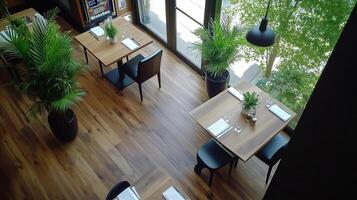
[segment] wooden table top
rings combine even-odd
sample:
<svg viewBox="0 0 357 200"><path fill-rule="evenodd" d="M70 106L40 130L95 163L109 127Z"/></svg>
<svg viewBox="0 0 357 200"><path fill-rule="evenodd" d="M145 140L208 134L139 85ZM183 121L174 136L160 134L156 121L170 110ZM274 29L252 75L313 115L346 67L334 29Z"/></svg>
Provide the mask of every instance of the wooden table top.
<svg viewBox="0 0 357 200"><path fill-rule="evenodd" d="M14 18L18 18L26 16L32 19L37 12L37 11L32 8L30 8L25 10L24 10L17 13L10 15ZM0 20L0 30L6 29L5 28L5 26L8 25L8 21L5 18Z"/></svg>
<svg viewBox="0 0 357 200"><path fill-rule="evenodd" d="M115 44L111 44L107 41L105 36L103 36L98 39L91 35L89 31L88 31L76 36L75 39L76 40L101 62L106 66L110 65L138 50L153 42L153 41L149 36L129 22L122 17L116 17L112 22L114 26L118 29L118 42ZM130 36L136 40L140 45L139 47L134 50L131 50L121 43L123 39ZM124 38L121 36L125 36Z"/></svg>
<svg viewBox="0 0 357 200"><path fill-rule="evenodd" d="M136 183L133 186L134 188L137 192L140 197L140 199L147 200L158 200L162 199L163 200L165 199L162 194L165 190L167 190L170 186L174 186L178 191L181 195L185 197L185 199L189 199L189 197L183 192L182 188L178 186L178 184L173 181L174 180L161 170L157 168L147 174L141 179Z"/></svg>
<svg viewBox="0 0 357 200"><path fill-rule="evenodd" d="M209 100L190 112L190 114L208 133L207 128L212 124L221 118L229 119L229 124L235 127L239 127L242 129L240 133L235 132L233 128L223 135L218 138L212 134L210 135L245 162L252 156L282 129L283 129L296 114L294 112L277 100L270 97L270 95L260 89L256 86L246 81L241 81L234 87L242 92L251 91L256 91L259 95L259 104L256 111L257 121L255 125L252 125L245 117L241 115L242 106L242 102L228 92L227 90L221 93ZM288 121L284 122L268 110L266 103L269 98L273 100L275 104L279 106L287 112L293 116Z"/></svg>

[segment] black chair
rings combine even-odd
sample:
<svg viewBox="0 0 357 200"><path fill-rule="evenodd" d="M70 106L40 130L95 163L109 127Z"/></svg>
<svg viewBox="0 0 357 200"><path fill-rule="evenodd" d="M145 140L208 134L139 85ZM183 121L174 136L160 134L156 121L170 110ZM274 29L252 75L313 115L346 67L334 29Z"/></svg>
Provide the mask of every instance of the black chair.
<svg viewBox="0 0 357 200"><path fill-rule="evenodd" d="M136 56L130 60L126 62L123 66L126 74L136 82L138 83L139 87L141 101L143 101L142 89L141 85L142 83L156 75L157 75L158 78L159 88L161 88L161 84L160 71L162 52L164 52L160 49L151 55L145 58L144 56L140 54Z"/></svg>
<svg viewBox="0 0 357 200"><path fill-rule="evenodd" d="M281 159L282 154L286 148L286 147L288 143L288 139L283 136L279 133L274 137L260 150L258 152L255 156L257 157L269 166L269 167L266 179L266 185L268 182L272 167Z"/></svg>
<svg viewBox="0 0 357 200"><path fill-rule="evenodd" d="M106 200L113 200L115 198L122 192L127 188L131 186L130 185L129 182L125 181L121 181L123 182L120 182L113 187L109 192L106 198Z"/></svg>
<svg viewBox="0 0 357 200"><path fill-rule="evenodd" d="M211 188L214 172L218 169L219 169L229 163L230 163L230 166L229 175L231 175L232 167L233 163L237 161L237 157L230 154L212 139L211 139L201 147L200 148L197 153L197 164L194 168L195 173L199 175L201 174L201 170L204 168L208 168L211 174L210 177L209 185Z"/></svg>

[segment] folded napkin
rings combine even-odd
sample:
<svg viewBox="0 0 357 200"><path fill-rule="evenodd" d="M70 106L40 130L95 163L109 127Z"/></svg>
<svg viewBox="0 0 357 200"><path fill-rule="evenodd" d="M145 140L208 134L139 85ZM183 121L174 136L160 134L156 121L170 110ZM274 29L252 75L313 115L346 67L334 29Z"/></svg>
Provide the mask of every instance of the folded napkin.
<svg viewBox="0 0 357 200"><path fill-rule="evenodd" d="M213 135L217 137L221 135L221 134L225 132L230 128L232 127L222 118L218 120L208 127L207 130L213 134Z"/></svg>
<svg viewBox="0 0 357 200"><path fill-rule="evenodd" d="M130 38L126 38L120 42L124 43L123 44L131 50L133 50L137 48L138 48L138 44Z"/></svg>
<svg viewBox="0 0 357 200"><path fill-rule="evenodd" d="M99 26L97 26L90 29L90 31L98 38L104 35L105 33L105 31Z"/></svg>
<svg viewBox="0 0 357 200"><path fill-rule="evenodd" d="M277 105L275 104L271 106L270 105L269 110L282 120L286 122L289 118L290 120L291 115Z"/></svg>
<svg viewBox="0 0 357 200"><path fill-rule="evenodd" d="M243 93L239 91L233 87L229 87L228 90L228 92L237 98L241 101L245 100L244 99Z"/></svg>
<svg viewBox="0 0 357 200"><path fill-rule="evenodd" d="M170 186L167 190L163 192L163 195L166 200L185 200L185 198L172 186Z"/></svg>
<svg viewBox="0 0 357 200"><path fill-rule="evenodd" d="M116 200L139 200L138 196L135 193L131 188L132 187L129 187L127 188L118 195L115 199Z"/></svg>

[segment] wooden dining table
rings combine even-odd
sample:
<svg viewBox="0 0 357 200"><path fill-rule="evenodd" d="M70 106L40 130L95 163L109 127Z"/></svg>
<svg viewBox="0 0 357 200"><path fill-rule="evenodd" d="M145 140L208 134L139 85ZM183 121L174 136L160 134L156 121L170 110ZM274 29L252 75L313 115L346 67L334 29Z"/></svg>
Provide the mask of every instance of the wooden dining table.
<svg viewBox="0 0 357 200"><path fill-rule="evenodd" d="M99 64L102 77L106 77L109 81L117 87L117 88L122 89L131 84L134 81L127 76L126 76L124 71L122 67L123 59L128 57L131 54L154 42L148 35L139 29L134 25L130 22L126 20L122 17L117 17L112 20L112 24L118 29L118 42L114 44L110 44L105 35L98 38L92 35L90 30L76 36L75 35L75 40L81 44L83 48L87 64L88 62L88 56L87 51L91 54L97 59ZM139 46L133 50L132 50L125 46L121 41L126 38L130 38L135 41ZM116 68L106 73L104 73L103 67L107 67L112 65L117 64Z"/></svg>
<svg viewBox="0 0 357 200"><path fill-rule="evenodd" d="M29 8L22 11L20 11L11 15L10 17L11 19L15 19L27 17L27 19L30 20L26 22L31 31L32 27L32 23L36 14L38 13L35 9L31 8ZM17 84L21 82L21 77L18 70L17 71L16 67L6 67L6 68L8 71L13 82L17 83ZM0 21L0 32L2 32L2 34L6 34L4 32L7 25L9 25L9 20L6 18L2 18ZM2 63L6 66L11 66L14 64L13 63L8 61L10 60L8 59L2 54L0 54L0 59ZM4 40L0 35L0 43L3 42L4 42Z"/></svg>
<svg viewBox="0 0 357 200"><path fill-rule="evenodd" d="M246 161L251 157L290 122L296 114L290 109L280 102L256 86L246 81L242 81L233 87L242 92L253 91L257 92L259 95L259 103L256 110L256 114L257 122L253 123L240 113L244 104L241 101L226 90L212 98L190 112L190 114L197 123L202 127L217 141L228 150L238 156L241 160ZM217 137L206 129L219 119L223 119L229 123L232 127L231 129L221 136ZM270 111L266 105L268 101L277 105L292 116L286 121L282 120Z"/></svg>
<svg viewBox="0 0 357 200"><path fill-rule="evenodd" d="M159 168L155 168L146 174L140 179L135 183L134 183L132 187L137 193L140 199L147 200L165 200L163 193L165 191L172 186L187 200L189 200L190 199L188 195L183 191L181 186L176 182L167 174L160 169Z"/></svg>
<svg viewBox="0 0 357 200"><path fill-rule="evenodd" d="M29 9L26 9L22 11L15 13L11 15L11 18L15 19L23 17L29 17L27 18L32 19L35 15L37 12L36 10L32 8L27 8ZM7 19L5 18L4 18L0 20L0 31L4 30L5 28L9 23Z"/></svg>

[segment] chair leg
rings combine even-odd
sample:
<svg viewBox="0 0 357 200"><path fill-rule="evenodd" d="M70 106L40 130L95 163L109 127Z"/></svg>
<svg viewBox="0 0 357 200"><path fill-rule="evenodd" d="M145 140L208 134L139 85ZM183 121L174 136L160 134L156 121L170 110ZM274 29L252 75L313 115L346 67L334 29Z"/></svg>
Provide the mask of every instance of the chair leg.
<svg viewBox="0 0 357 200"><path fill-rule="evenodd" d="M198 162L194 168L194 170L197 175L201 175L202 166L198 165L200 164Z"/></svg>
<svg viewBox="0 0 357 200"><path fill-rule="evenodd" d="M195 167L194 168L195 173L198 175L200 175L202 170L205 166L202 161L201 161L199 157L197 157L197 163Z"/></svg>
<svg viewBox="0 0 357 200"><path fill-rule="evenodd" d="M237 156L235 163L235 168L237 168L237 163L238 165L239 158Z"/></svg>
<svg viewBox="0 0 357 200"><path fill-rule="evenodd" d="M139 90L140 94L141 102L143 101L142 88L141 84L137 84L139 85Z"/></svg>
<svg viewBox="0 0 357 200"><path fill-rule="evenodd" d="M158 78L159 88L161 88L161 76L159 72L157 75Z"/></svg>
<svg viewBox="0 0 357 200"><path fill-rule="evenodd" d="M269 167L266 179L266 185L268 183L270 175L272 168L272 166L269 166Z"/></svg>
<svg viewBox="0 0 357 200"><path fill-rule="evenodd" d="M213 186L212 185L213 178L214 172L213 170L210 170L211 172L209 183L209 187Z"/></svg>

